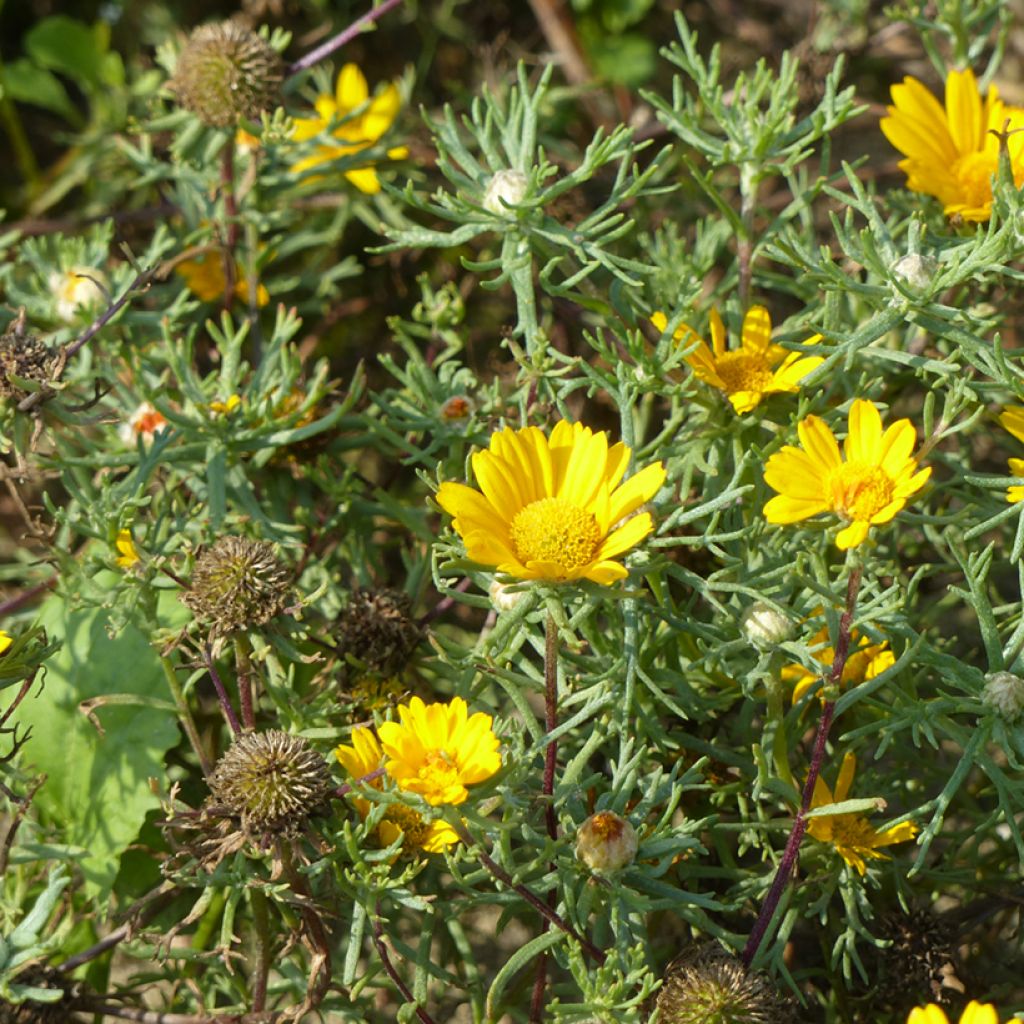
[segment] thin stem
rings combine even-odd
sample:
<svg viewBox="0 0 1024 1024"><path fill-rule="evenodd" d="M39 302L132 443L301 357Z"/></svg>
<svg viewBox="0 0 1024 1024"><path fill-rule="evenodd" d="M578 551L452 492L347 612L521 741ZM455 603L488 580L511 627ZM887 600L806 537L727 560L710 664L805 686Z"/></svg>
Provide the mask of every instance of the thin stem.
<svg viewBox="0 0 1024 1024"><path fill-rule="evenodd" d="M347 28L292 64L287 70L286 77L290 77L320 62L342 47L366 28L404 0L385 0L380 5L359 18Z"/></svg>
<svg viewBox="0 0 1024 1024"><path fill-rule="evenodd" d="M398 989L407 1004L413 1004L415 1014L423 1024L436 1024L432 1017L421 1007L395 967L383 939L383 929L379 901L374 907L373 928L373 939L375 947L387 974Z"/></svg>
<svg viewBox="0 0 1024 1024"><path fill-rule="evenodd" d="M578 942L581 946L598 964L603 965L606 960L606 954L580 933L551 907L525 886L514 881L510 875L493 860L473 837L460 817L453 814L445 819L452 827L463 843L469 848L475 848L481 862L496 879L519 895L544 918Z"/></svg>
<svg viewBox="0 0 1024 1024"><path fill-rule="evenodd" d="M252 910L254 933L254 962L252 968L252 1011L261 1011L265 1010L270 964L270 940L268 906L266 894L258 888L249 888L250 902Z"/></svg>
<svg viewBox="0 0 1024 1024"><path fill-rule="evenodd" d="M256 724L255 720L253 686L252 679L252 664L250 658L250 649L248 639L243 636L237 636L234 641L234 647L236 662L236 673L240 702L242 721L246 729L255 729Z"/></svg>
<svg viewBox="0 0 1024 1024"><path fill-rule="evenodd" d="M102 329L120 310L129 301L136 290L148 285L158 268L152 267L138 273L135 278L128 286L120 298L113 303L107 310L96 318L93 322L66 350L66 356L69 360Z"/></svg>
<svg viewBox="0 0 1024 1024"><path fill-rule="evenodd" d="M212 773L212 765L204 752L194 720L176 676L175 669L168 657L161 657L161 662L167 682L172 694L182 726L199 761L204 777L208 778Z"/></svg>
<svg viewBox="0 0 1024 1024"><path fill-rule="evenodd" d="M739 272L738 290L741 303L745 310L749 303L752 279L754 217L758 187L756 176L747 163L741 167L740 178L741 204L740 214L743 232L737 243L737 256Z"/></svg>
<svg viewBox="0 0 1024 1024"><path fill-rule="evenodd" d="M214 664L210 646L207 643L204 647L204 658L207 669L216 692L225 718L236 737L242 733L242 729Z"/></svg>
<svg viewBox="0 0 1024 1024"><path fill-rule="evenodd" d="M304 1009L312 1010L319 1006L330 987L331 977L331 953L324 925L316 911L307 886L295 867L291 847L282 844L281 859L284 875L294 893L301 898L298 905L313 952L313 961L310 972Z"/></svg>
<svg viewBox="0 0 1024 1024"><path fill-rule="evenodd" d="M372 771L356 780L357 783L364 784L382 777L386 774L386 769L382 767ZM335 789L332 795L338 799L342 798L354 789L354 784L345 783Z"/></svg>
<svg viewBox="0 0 1024 1024"><path fill-rule="evenodd" d="M746 967L750 966L765 936L796 863L801 842L807 826L806 816L812 801L815 785L823 763L829 731L834 717L835 699L828 699L823 706L814 742L806 781L803 789L800 807L794 819L791 831L773 881L743 952L742 958ZM849 651L851 627L863 570L858 566L852 570L847 585L846 606L840 621L833 664L826 681L826 693L834 693L842 678Z"/></svg>
<svg viewBox="0 0 1024 1024"><path fill-rule="evenodd" d="M222 151L221 180L226 227L225 236L225 243L222 256L225 280L223 303L224 309L230 309L233 301L236 284L236 271L235 252L237 245L239 232L234 174L235 134L230 133Z"/></svg>
<svg viewBox="0 0 1024 1024"><path fill-rule="evenodd" d="M0 603L0 619L19 610L26 605L32 602L47 591L54 589L59 578L56 574L48 579L25 590Z"/></svg>

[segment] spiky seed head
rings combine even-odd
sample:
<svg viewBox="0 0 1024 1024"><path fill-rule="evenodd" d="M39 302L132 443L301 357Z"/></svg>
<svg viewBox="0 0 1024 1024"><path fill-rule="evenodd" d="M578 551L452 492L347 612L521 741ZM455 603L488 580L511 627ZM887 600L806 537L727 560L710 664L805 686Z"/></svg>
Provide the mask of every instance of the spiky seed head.
<svg viewBox="0 0 1024 1024"><path fill-rule="evenodd" d="M657 1002L660 1024L784 1024L794 1020L787 1012L786 1003L763 975L749 972L738 959L714 943L700 943L689 949L669 965Z"/></svg>
<svg viewBox="0 0 1024 1024"><path fill-rule="evenodd" d="M212 127L229 128L236 126L240 119L256 120L262 111L276 107L284 69L279 55L264 39L240 20L229 20L201 26L194 31L182 50L170 85L182 106L196 114L202 122Z"/></svg>
<svg viewBox="0 0 1024 1024"><path fill-rule="evenodd" d="M210 783L214 798L241 819L242 829L252 837L271 835L287 837L297 835L309 817L325 804L332 785L326 761L304 738L278 730L242 734L217 762Z"/></svg>
<svg viewBox="0 0 1024 1024"><path fill-rule="evenodd" d="M23 309L0 338L0 397L24 396L27 392L12 382L11 377L43 384L50 382L61 357L61 351L51 347L28 330Z"/></svg>
<svg viewBox="0 0 1024 1024"><path fill-rule="evenodd" d="M378 590L368 589L357 589L352 592L347 606L338 618L336 626L338 646L344 654L352 656L361 666L375 674L386 676L400 673L405 667L412 653L422 638L422 629L411 617L412 602L408 595L393 589L383 588Z"/></svg>
<svg viewBox="0 0 1024 1024"><path fill-rule="evenodd" d="M623 869L632 863L637 853L638 843L636 832L629 821L612 811L599 811L584 822L577 834L576 857L593 871L599 873L610 873Z"/></svg>
<svg viewBox="0 0 1024 1024"><path fill-rule="evenodd" d="M197 618L210 625L211 635L222 635L242 629L262 626L280 613L286 605L290 594L290 574L277 558L272 544L236 536L224 536L197 557L189 589L181 595L181 599Z"/></svg>

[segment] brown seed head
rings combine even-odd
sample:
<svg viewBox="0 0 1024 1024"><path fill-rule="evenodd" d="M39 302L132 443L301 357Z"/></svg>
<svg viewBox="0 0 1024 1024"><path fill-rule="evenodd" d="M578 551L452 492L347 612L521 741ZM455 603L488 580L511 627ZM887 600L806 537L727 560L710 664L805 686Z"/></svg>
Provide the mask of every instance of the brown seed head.
<svg viewBox="0 0 1024 1024"><path fill-rule="evenodd" d="M347 606L338 618L336 627L338 645L342 653L355 659L361 667L376 675L387 676L398 674L404 669L415 648L422 638L422 629L411 617L412 602L408 595L394 589L366 590L357 589L352 592Z"/></svg>
<svg viewBox="0 0 1024 1024"><path fill-rule="evenodd" d="M0 397L22 397L29 393L12 381L12 377L41 384L45 384L53 379L55 370L61 358L61 352L51 347L28 331L23 310L0 338Z"/></svg>

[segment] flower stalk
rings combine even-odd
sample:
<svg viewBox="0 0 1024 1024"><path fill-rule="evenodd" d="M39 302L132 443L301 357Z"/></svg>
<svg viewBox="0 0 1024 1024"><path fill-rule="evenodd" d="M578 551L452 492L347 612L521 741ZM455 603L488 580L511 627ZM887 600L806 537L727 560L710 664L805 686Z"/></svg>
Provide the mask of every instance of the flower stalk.
<svg viewBox="0 0 1024 1024"><path fill-rule="evenodd" d="M205 644L204 649L204 660L219 701L225 719L236 737L242 733L242 728L228 697L226 690L214 663L210 644Z"/></svg>

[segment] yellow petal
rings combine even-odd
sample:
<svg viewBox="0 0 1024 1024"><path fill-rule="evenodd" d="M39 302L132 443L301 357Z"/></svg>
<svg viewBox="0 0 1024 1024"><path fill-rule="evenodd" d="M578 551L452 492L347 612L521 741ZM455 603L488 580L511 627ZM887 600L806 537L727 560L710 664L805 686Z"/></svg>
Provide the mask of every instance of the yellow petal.
<svg viewBox="0 0 1024 1024"><path fill-rule="evenodd" d="M609 522L614 525L651 499L656 495L665 481L667 474L663 465L660 461L649 465L634 475L611 494L609 514Z"/></svg>
<svg viewBox="0 0 1024 1024"><path fill-rule="evenodd" d="M359 107L367 100L369 95L367 82L365 77L357 65L353 63L347 63L342 68L338 76L336 84L336 99L340 114L347 114Z"/></svg>
<svg viewBox="0 0 1024 1024"><path fill-rule="evenodd" d="M956 147L961 154L967 154L979 150L983 144L982 105L973 71L969 68L962 71L950 71L946 81L945 92L946 112L951 136Z"/></svg>
<svg viewBox="0 0 1024 1024"><path fill-rule="evenodd" d="M929 1004L926 1006L912 1009L907 1019L907 1024L949 1024L948 1018L943 1010L935 1004Z"/></svg>
<svg viewBox="0 0 1024 1024"><path fill-rule="evenodd" d="M1024 442L1024 407L1020 406L1009 406L1003 410L999 417L999 423L1017 439Z"/></svg>
<svg viewBox="0 0 1024 1024"><path fill-rule="evenodd" d="M713 352L716 357L723 355L726 350L726 333L724 324L716 308L712 308L710 315L710 324L711 328Z"/></svg>
<svg viewBox="0 0 1024 1024"><path fill-rule="evenodd" d="M991 1004L982 1004L972 1000L964 1010L960 1020L960 1024L999 1024L996 1008Z"/></svg>
<svg viewBox="0 0 1024 1024"><path fill-rule="evenodd" d="M788 525L814 516L827 510L828 507L824 501L795 498L785 495L779 495L766 503L763 510L763 514L768 522L777 525Z"/></svg>
<svg viewBox="0 0 1024 1024"><path fill-rule="evenodd" d="M869 526L868 522L858 521L852 523L838 534L836 538L836 545L841 550L846 550L858 546L867 538L869 531Z"/></svg>
<svg viewBox="0 0 1024 1024"><path fill-rule="evenodd" d="M876 467L880 460L882 431L882 424L880 415L874 404L861 398L853 402L849 412L849 429L844 448L847 461L863 462Z"/></svg>
<svg viewBox="0 0 1024 1024"><path fill-rule="evenodd" d="M761 355L766 353L771 344L771 322L769 313L765 307L757 305L750 308L745 315L742 328L741 347L753 354Z"/></svg>
<svg viewBox="0 0 1024 1024"><path fill-rule="evenodd" d="M856 770L856 755L851 751L847 751L843 757L834 792L834 803L840 803L846 800L850 791Z"/></svg>
<svg viewBox="0 0 1024 1024"><path fill-rule="evenodd" d="M363 193L369 195L378 194L381 190L380 181L373 167L364 167L347 170L343 173L347 180Z"/></svg>
<svg viewBox="0 0 1024 1024"><path fill-rule="evenodd" d="M832 432L822 419L814 415L810 415L798 424L798 434L801 444L810 457L816 462L823 475L840 465L841 461L838 445Z"/></svg>

